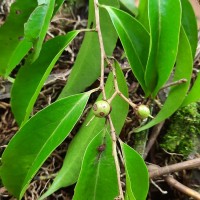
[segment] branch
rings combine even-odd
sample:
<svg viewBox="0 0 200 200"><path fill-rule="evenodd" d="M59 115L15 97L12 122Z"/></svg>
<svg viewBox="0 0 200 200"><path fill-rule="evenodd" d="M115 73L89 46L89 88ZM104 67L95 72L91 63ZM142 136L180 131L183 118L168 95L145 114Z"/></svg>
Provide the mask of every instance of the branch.
<svg viewBox="0 0 200 200"><path fill-rule="evenodd" d="M117 94L125 101L134 109L138 106L137 105L133 103L133 102L123 95L123 94L120 90L117 82L116 71L114 67L109 63L109 64L111 68L113 73L114 81L115 92L113 96L108 100L108 102L112 102L111 101Z"/></svg>
<svg viewBox="0 0 200 200"><path fill-rule="evenodd" d="M200 200L200 194L194 190L184 185L176 180L172 177L171 176L167 176L165 179L167 183L171 186L175 188L181 192L189 196L190 197L192 197L197 200Z"/></svg>
<svg viewBox="0 0 200 200"><path fill-rule="evenodd" d="M123 200L124 200L123 192L121 182L120 176L121 172L120 171L120 167L118 158L117 153L117 146L116 141L117 143L116 132L114 126L112 122L111 116L109 114L108 119L110 124L110 128L112 140L113 141L112 144L112 152L114 159L116 167L117 172L118 184L119 191L120 193L120 197L119 195L118 199Z"/></svg>
<svg viewBox="0 0 200 200"><path fill-rule="evenodd" d="M96 30L98 34L99 43L100 45L101 61L101 73L100 84L100 88L102 91L103 99L106 100L106 97L104 85L104 69L105 71L104 61L106 57L103 41L100 25L99 10L98 4L98 0L94 0L95 17L96 21Z"/></svg>
<svg viewBox="0 0 200 200"><path fill-rule="evenodd" d="M197 168L200 166L200 158L197 158L192 160L186 161L179 163L163 167L160 167L156 165L150 165L148 166L149 172L149 177L152 179L168 174L172 173L173 172L177 172L183 170ZM185 194L198 200L200 200L200 194L194 190L184 185L173 178L173 177L169 175L164 177L165 181L171 186L175 188L181 192Z"/></svg>
<svg viewBox="0 0 200 200"><path fill-rule="evenodd" d="M169 83L162 87L160 90L162 90L172 86L179 85L187 82L187 79L181 79L179 80L178 80L174 82Z"/></svg>
<svg viewBox="0 0 200 200"><path fill-rule="evenodd" d="M104 84L104 76L105 68L104 63L105 59L108 63L108 60L105 52L102 35L101 31L99 13L98 0L94 0L95 17L96 21L96 30L98 34L99 44L100 44L101 62L101 71L100 84L100 88L102 91L103 99L107 101L106 96ZM118 195L117 199L124 200L123 192L121 182L120 176L121 172L120 171L120 167L117 152L117 143L116 132L110 115L108 115L109 125L110 123L110 129L112 140L112 152L114 159L116 167L118 183L119 193L119 197ZM114 98L114 97L115 96L111 97Z"/></svg>
<svg viewBox="0 0 200 200"><path fill-rule="evenodd" d="M195 158L197 159L190 160L175 164L167 166L161 167L160 167L156 165L152 165L148 166L149 170L149 174L150 178L155 179L153 178L159 177L166 174L170 174L170 173L184 170L189 169L198 168L200 165L200 158Z"/></svg>
<svg viewBox="0 0 200 200"><path fill-rule="evenodd" d="M155 142L160 132L160 131L162 128L164 124L164 121L155 126L154 127L152 131L152 133L150 137L144 153L143 157L145 160L148 154Z"/></svg>

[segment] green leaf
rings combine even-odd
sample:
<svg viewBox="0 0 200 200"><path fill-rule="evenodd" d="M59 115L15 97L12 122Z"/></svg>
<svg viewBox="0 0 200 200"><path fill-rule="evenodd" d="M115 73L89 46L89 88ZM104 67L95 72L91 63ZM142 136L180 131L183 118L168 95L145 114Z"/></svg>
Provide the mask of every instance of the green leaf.
<svg viewBox="0 0 200 200"><path fill-rule="evenodd" d="M148 61L145 76L146 87L152 92L152 96L155 97L157 93L163 85L168 79L170 75L175 63L178 50L179 36L180 32L181 18L181 6L179 0L173 1L175 0L152 0L148 2L148 9L150 28L150 49Z"/></svg>
<svg viewBox="0 0 200 200"><path fill-rule="evenodd" d="M121 7L125 9L125 11L129 11L131 15L132 14L136 16L138 15L138 9L136 5L135 0L120 0Z"/></svg>
<svg viewBox="0 0 200 200"><path fill-rule="evenodd" d="M145 85L144 78L145 66L147 61L149 44L149 35L143 26L134 18L130 15L122 11L112 7L107 6L103 6L108 12L114 25L117 32L121 41L127 57L130 65L134 74L138 81L141 85L143 89L146 94L148 93L147 89Z"/></svg>
<svg viewBox="0 0 200 200"><path fill-rule="evenodd" d="M192 7L189 1L187 0L181 0L183 13L182 16L182 24L189 40L191 46L193 57L194 58L196 51L197 43L198 39L197 26L196 18ZM199 100L200 98L200 92L199 94L200 88L200 75L198 74L197 78L194 83L191 89L188 94L184 100L182 106L185 106L193 102L195 102Z"/></svg>
<svg viewBox="0 0 200 200"><path fill-rule="evenodd" d="M142 157L133 149L126 144L122 142L120 142L125 163L126 181L126 191L127 195L129 198L127 199L134 200L146 200L147 194L148 194L149 184L149 180L148 171L145 163Z"/></svg>
<svg viewBox="0 0 200 200"><path fill-rule="evenodd" d="M0 167L0 176L2 180L4 185L10 193L19 199L21 199L24 193L27 188L29 183L44 162L52 152L68 135L80 117L85 107L89 97L91 93L85 93L68 97L54 103L39 112L26 123L16 134L11 140L7 147L2 156L2 164Z"/></svg>
<svg viewBox="0 0 200 200"><path fill-rule="evenodd" d="M39 57L34 63L29 66L27 65L23 66L18 73L12 89L11 98L11 102L12 110L14 114L15 118L19 124L21 124L27 121L33 108L34 104L45 81L50 73L56 62L64 50L69 44L77 35L81 31L70 31L67 35L63 36L58 36L53 39L46 42L43 47Z"/></svg>
<svg viewBox="0 0 200 200"><path fill-rule="evenodd" d="M131 185L130 177L128 175L126 178L126 187L125 200L136 200L136 199L132 190Z"/></svg>
<svg viewBox="0 0 200 200"><path fill-rule="evenodd" d="M40 21L44 19L43 18L44 14L46 14L47 6L46 4L42 4L37 7L36 8L31 14L27 22L25 23L24 28L25 37L28 39L32 41L32 40L34 41L38 38L39 34L40 30L41 32L41 26L42 28L43 21ZM38 25L39 23L39 27Z"/></svg>
<svg viewBox="0 0 200 200"><path fill-rule="evenodd" d="M100 200L105 199L112 200L119 195L118 186L117 175L115 163L114 158L112 154L112 140L106 128L98 134L90 143L87 148L84 156L82 165L78 181L75 188L75 192L73 200ZM98 151L99 147L106 148L102 152Z"/></svg>
<svg viewBox="0 0 200 200"><path fill-rule="evenodd" d="M188 94L184 100L182 104L182 106L185 106L193 102L196 102L200 100L200 91L199 93L200 89L200 74L199 72L197 78L194 83L194 84Z"/></svg>
<svg viewBox="0 0 200 200"><path fill-rule="evenodd" d="M141 0L139 1L138 14L137 18L140 23L145 27L148 32L149 32L149 24L148 9L148 0Z"/></svg>
<svg viewBox="0 0 200 200"><path fill-rule="evenodd" d="M40 0L40 5L36 8L30 16L28 20L25 24L24 26L24 30L25 38L29 40L33 43L34 47L33 45L34 50L30 57L33 62L39 55L40 51L42 47L43 41L46 35L53 12L55 3L55 0L45 0L41 1Z"/></svg>
<svg viewBox="0 0 200 200"><path fill-rule="evenodd" d="M73 139L69 146L63 165L50 188L48 190L40 199L41 200L45 198L60 188L71 185L77 181L80 171L82 161L84 153L88 144L98 133L104 129L105 125L105 118L95 118L90 122L89 122L92 118L94 116L92 111L90 111L85 121L75 137ZM111 107L112 105L112 110L111 115L117 134L119 135L124 124L128 111L128 104L118 96L112 101ZM126 81L120 68L116 62L117 81L119 85L120 91L126 96L128 96L128 91ZM108 77L105 88L107 98L111 97L114 92L113 77L112 72ZM98 100L102 99L101 94Z"/></svg>
<svg viewBox="0 0 200 200"><path fill-rule="evenodd" d="M5 23L1 26L0 31L0 49L2 50L0 56L0 74L4 76L8 76L10 73L21 60L27 53L30 49L32 47L32 43L28 40L24 38L24 23L26 23L30 15L37 6L37 2L36 0L29 2L30 1L18 0L16 2L12 4L10 13Z"/></svg>
<svg viewBox="0 0 200 200"><path fill-rule="evenodd" d="M187 0L181 0L182 10L182 25L185 31L190 43L192 51L193 59L195 56L197 46L198 38L197 26L197 22L194 11L189 1Z"/></svg>
<svg viewBox="0 0 200 200"><path fill-rule="evenodd" d="M192 73L193 64L193 60L191 48L189 41L183 28L181 28L180 37L179 47L178 52L176 66L173 81L177 81L181 79L185 79L188 81L187 82L180 85L172 86L169 93L168 97L165 103L160 111L154 119L145 125L139 128L135 129L135 132L139 132L143 130L147 129L159 123L172 115L181 105L185 97L189 87Z"/></svg>
<svg viewBox="0 0 200 200"><path fill-rule="evenodd" d="M82 44L78 54L76 60L69 77L67 83L59 97L65 97L69 95L75 94L85 90L89 86L100 76L100 49L99 45L98 36L96 32L86 32L85 35L84 40ZM116 44L117 40L117 35L106 11L100 8L100 20L101 30L103 38L104 47L107 55L111 56ZM94 0L90 0L89 9L88 28L95 28L94 4ZM101 0L98 2L106 5L110 5L118 7L119 5L117 0Z"/></svg>
<svg viewBox="0 0 200 200"><path fill-rule="evenodd" d="M54 13L53 15L55 15L64 2L64 0L55 0L55 4Z"/></svg>

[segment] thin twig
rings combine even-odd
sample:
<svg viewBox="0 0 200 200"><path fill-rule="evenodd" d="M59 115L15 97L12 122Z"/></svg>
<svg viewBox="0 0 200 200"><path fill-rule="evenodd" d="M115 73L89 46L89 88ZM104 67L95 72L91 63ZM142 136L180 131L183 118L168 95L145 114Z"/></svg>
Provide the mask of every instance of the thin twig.
<svg viewBox="0 0 200 200"><path fill-rule="evenodd" d="M151 183L163 194L167 194L168 192L163 190L163 189L156 184L153 180L150 180Z"/></svg>
<svg viewBox="0 0 200 200"><path fill-rule="evenodd" d="M116 90L111 97L106 101L110 104L112 101L116 96L118 94Z"/></svg>
<svg viewBox="0 0 200 200"><path fill-rule="evenodd" d="M123 165L124 167L125 165L125 164L122 153L119 147L117 147L117 151L120 159Z"/></svg>
<svg viewBox="0 0 200 200"><path fill-rule="evenodd" d="M200 158L197 158L192 160L186 161L179 163L163 167L160 167L156 165L151 165L147 168L149 168L149 177L153 179L154 178L165 175L170 173L188 169L198 168L200 165ZM184 185L179 182L169 175L169 176L164 177L165 181L171 186L175 188L181 192L195 199L200 200L200 195L199 193Z"/></svg>
<svg viewBox="0 0 200 200"><path fill-rule="evenodd" d="M159 108L162 109L162 105L163 106L161 102L159 100L155 99L154 100L154 101Z"/></svg>
<svg viewBox="0 0 200 200"><path fill-rule="evenodd" d="M110 115L109 114L108 119L110 124L110 128L112 140L112 152L114 159L116 167L117 175L118 182L118 186L120 194L119 199L124 200L123 192L121 183L120 174L121 174L119 162L117 154L117 142L116 144L117 140L116 133L112 120Z"/></svg>
<svg viewBox="0 0 200 200"><path fill-rule="evenodd" d="M133 103L133 102L123 95L124 94L120 91L117 80L116 72L115 68L111 65L110 66L111 68L113 73L114 81L115 93L116 93L123 99L133 108L135 109L137 106L137 105Z"/></svg>
<svg viewBox="0 0 200 200"><path fill-rule="evenodd" d="M104 85L104 70L105 66L104 65L104 61L106 57L103 41L101 30L100 24L99 9L98 4L98 0L94 0L95 17L96 21L96 30L98 34L99 43L100 45L101 61L101 73L100 84L100 88L102 91L103 99L106 100L106 95Z"/></svg>
<svg viewBox="0 0 200 200"><path fill-rule="evenodd" d="M197 200L200 200L200 193L197 192L179 182L172 177L171 176L167 176L165 179L167 183L171 186L175 188L181 192L189 196L190 197L192 197Z"/></svg>
<svg viewBox="0 0 200 200"><path fill-rule="evenodd" d="M182 79L175 81L167 84L160 89L161 90L165 89L169 87L182 84L187 82L187 79Z"/></svg>
<svg viewBox="0 0 200 200"><path fill-rule="evenodd" d="M196 168L200 167L200 158L195 158L197 159L194 159L186 161L179 163L166 166L162 167L156 166L158 165L153 165L152 171L151 169L149 169L149 174L150 178L154 178L159 177L163 175L168 174L174 172L181 171L183 170ZM152 165L150 165L149 168L151 168L150 166Z"/></svg>
<svg viewBox="0 0 200 200"><path fill-rule="evenodd" d="M92 89L87 92L91 94L100 90L100 87L99 87Z"/></svg>
<svg viewBox="0 0 200 200"><path fill-rule="evenodd" d="M94 0L95 17L96 21L96 30L98 34L99 44L100 44L101 60L101 71L100 84L100 88L102 91L103 99L107 101L106 96L104 84L104 76L105 68L104 63L105 59L108 63L109 61L106 55L104 47L102 35L101 31L99 13L98 0ZM110 126L112 141L112 152L114 159L116 167L118 182L119 193L119 197L116 197L122 200L124 200L123 192L120 177L120 167L117 152L117 143L116 132L110 115L108 115L108 118ZM110 100L114 99L115 96L113 95Z"/></svg>
<svg viewBox="0 0 200 200"><path fill-rule="evenodd" d="M160 123L155 126L154 127L152 131L152 133L149 140L148 139L148 144L147 144L143 157L145 160L148 154L155 142L159 134L161 129L162 129L163 126L165 121L164 121Z"/></svg>
<svg viewBox="0 0 200 200"><path fill-rule="evenodd" d="M80 29L81 32L96 32L96 29L89 29L85 28L87 29Z"/></svg>

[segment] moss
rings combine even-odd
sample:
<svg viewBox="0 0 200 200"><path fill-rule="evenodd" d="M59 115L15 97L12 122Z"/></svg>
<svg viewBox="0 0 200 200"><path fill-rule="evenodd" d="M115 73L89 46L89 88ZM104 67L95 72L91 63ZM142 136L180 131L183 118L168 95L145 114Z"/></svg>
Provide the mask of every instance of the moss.
<svg viewBox="0 0 200 200"><path fill-rule="evenodd" d="M184 157L186 157L191 153L195 151L196 147L197 141L199 141L200 135L200 103L191 103L191 104L178 110L170 119L170 124L166 132L166 133L162 139L160 146L170 152L178 153L179 154L183 154Z"/></svg>

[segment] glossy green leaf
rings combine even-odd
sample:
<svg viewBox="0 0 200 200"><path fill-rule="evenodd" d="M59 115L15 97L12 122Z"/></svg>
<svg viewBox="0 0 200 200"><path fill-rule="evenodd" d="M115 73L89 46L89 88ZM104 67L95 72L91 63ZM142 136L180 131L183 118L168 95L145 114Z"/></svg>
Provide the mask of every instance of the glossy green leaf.
<svg viewBox="0 0 200 200"><path fill-rule="evenodd" d="M25 24L24 26L24 30L25 36L27 39L35 41L38 37L39 35L40 30L41 32L41 26L42 28L43 21L40 20L43 20L43 16L46 12L47 8L47 5L45 4L41 4L43 5L39 5L31 14L28 20ZM29 30L32 29L32 31ZM39 27L38 25L39 23Z"/></svg>
<svg viewBox="0 0 200 200"><path fill-rule="evenodd" d="M37 1L35 0L31 1L31 3L28 1L20 0L16 0L16 2L12 4L10 13L5 23L1 26L0 31L0 47L1 51L0 58L0 74L7 77L14 68L28 52L32 46L32 43L28 40L24 38L24 23L26 23L30 15L37 6Z"/></svg>
<svg viewBox="0 0 200 200"><path fill-rule="evenodd" d="M66 86L64 88L60 96L60 97L65 97L69 95L75 94L85 90L89 86L100 76L100 49L99 44L98 37L96 32L86 32L85 35L84 40L82 44L71 72ZM111 56L116 44L117 40L117 35L111 22L108 15L105 10L100 9L100 22L104 45L105 50L107 55ZM94 1L90 0L89 9L88 28L95 28L94 5ZM119 7L118 0L101 0L98 2L106 5L110 5Z"/></svg>
<svg viewBox="0 0 200 200"><path fill-rule="evenodd" d="M136 16L138 15L138 9L136 5L135 0L120 0L121 7L120 5L120 7L126 11L130 12L130 14L132 14Z"/></svg>
<svg viewBox="0 0 200 200"><path fill-rule="evenodd" d="M183 102L182 106L185 106L193 102L196 102L200 100L200 91L199 93L200 89L200 74L199 72L197 78L194 83L194 84L186 97Z"/></svg>
<svg viewBox="0 0 200 200"><path fill-rule="evenodd" d="M146 31L147 29L149 33L149 24L148 9L148 0L140 0L139 3L138 11L138 15L137 18L140 23L146 28Z"/></svg>
<svg viewBox="0 0 200 200"><path fill-rule="evenodd" d="M195 15L192 7L189 1L187 0L181 0L182 8L183 12L182 17L182 24L189 40L191 46L193 57L194 58L196 51L198 37L197 30L197 24ZM189 92L182 105L183 106L185 106L193 102L195 102L199 100L200 98L200 92L199 94L200 88L200 75L198 75L196 80L192 88Z"/></svg>
<svg viewBox="0 0 200 200"><path fill-rule="evenodd" d="M45 81L50 73L56 62L64 50L69 44L77 35L81 31L70 31L67 35L63 36L58 36L53 39L46 42L43 47L39 57L34 63L29 66L27 65L21 68L14 83L12 90L11 97L11 102L12 110L14 114L15 118L19 124L21 124L27 121L33 108L34 104Z"/></svg>
<svg viewBox="0 0 200 200"><path fill-rule="evenodd" d="M148 9L150 28L150 49L148 61L145 76L146 87L152 92L152 96L155 97L157 93L170 76L170 75L175 63L178 50L179 36L180 32L181 18L181 6L179 0L173 1L175 0L152 0L148 2Z"/></svg>
<svg viewBox="0 0 200 200"><path fill-rule="evenodd" d="M181 0L182 10L182 25L185 31L190 43L192 51L193 57L194 59L195 55L197 46L198 39L197 26L197 22L194 11L192 7L192 6L188 0Z"/></svg>
<svg viewBox="0 0 200 200"><path fill-rule="evenodd" d="M55 0L42 0L44 1L40 1L40 3L30 16L27 22L25 23L24 28L24 34L26 39L30 40L33 44L34 51L33 52L29 58L29 61L31 56L31 61L34 61L39 55L46 33L48 29L53 12L55 3Z"/></svg>
<svg viewBox="0 0 200 200"><path fill-rule="evenodd" d="M142 157L133 149L126 144L122 142L120 142L125 163L126 183L126 192L129 200L146 200L147 194L148 194L149 184L149 180L148 171L145 163Z"/></svg>
<svg viewBox="0 0 200 200"><path fill-rule="evenodd" d="M0 176L2 180L4 185L10 193L19 199L21 199L31 180L44 162L52 152L68 135L78 120L82 113L85 107L89 97L91 93L85 93L68 97L54 103L39 112L26 123L16 134L11 140L7 147L2 156L2 164L0 167Z"/></svg>
<svg viewBox="0 0 200 200"><path fill-rule="evenodd" d="M131 194L128 196L127 192L125 195L125 200L136 200L131 190ZM127 183L126 182L126 184L127 184ZM131 195L131 196L130 197L130 195Z"/></svg>
<svg viewBox="0 0 200 200"><path fill-rule="evenodd" d="M130 65L134 74L138 81L141 85L143 89L146 94L148 93L144 80L144 73L148 55L149 43L149 35L143 26L134 18L130 15L118 9L111 7L107 6L103 6L108 12L114 25L117 32L121 41L127 57Z"/></svg>
<svg viewBox="0 0 200 200"><path fill-rule="evenodd" d="M99 133L90 143L87 148L84 156L82 165L79 177L75 189L73 200L101 200L103 199L112 200L119 195L118 186L117 175L115 163L114 158L112 154L112 140L108 131L105 129ZM106 148L101 152L98 151L98 148L103 145Z"/></svg>
<svg viewBox="0 0 200 200"><path fill-rule="evenodd" d="M48 190L40 199L41 200L45 198L57 190L62 187L68 186L76 182L78 178L80 171L83 156L86 148L88 144L98 133L104 129L105 125L105 118L95 118L89 123L93 116L93 112L90 111L85 121L75 137L73 139L69 146L63 165L50 188ZM118 96L112 101L112 110L111 115L117 134L120 134L122 128L124 124L128 111L128 104ZM128 96L128 91L126 81L120 68L116 62L117 79L121 92L126 96ZM113 86L113 78L112 74L110 74L106 83L105 87L107 98L111 97L114 92ZM99 100L103 98L100 94Z"/></svg>
<svg viewBox="0 0 200 200"><path fill-rule="evenodd" d="M189 41L185 32L183 28L181 28L179 46L177 58L175 71L173 81L178 81L176 80L184 79L188 80L187 82L180 85L172 86L168 95L168 97L165 103L158 114L157 115L154 119L145 125L139 128L135 129L135 133L149 128L159 123L172 115L181 105L185 97L189 87L192 73L193 64L193 60L191 48Z"/></svg>
<svg viewBox="0 0 200 200"><path fill-rule="evenodd" d="M53 15L55 15L64 2L64 0L55 0L55 4L54 13Z"/></svg>
<svg viewBox="0 0 200 200"><path fill-rule="evenodd" d="M131 185L130 177L128 175L126 178L126 187L125 200L136 200L136 199L132 190Z"/></svg>

